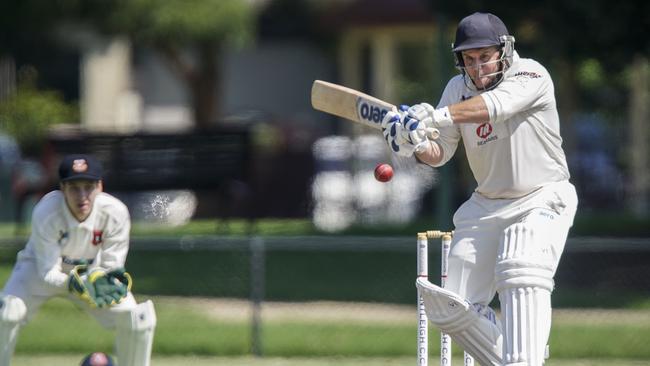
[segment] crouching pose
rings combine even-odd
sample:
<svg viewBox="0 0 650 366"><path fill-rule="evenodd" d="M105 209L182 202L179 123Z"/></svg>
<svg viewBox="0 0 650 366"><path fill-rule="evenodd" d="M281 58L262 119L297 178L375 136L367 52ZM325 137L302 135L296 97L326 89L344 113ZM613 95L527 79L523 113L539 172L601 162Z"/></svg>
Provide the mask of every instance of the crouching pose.
<svg viewBox="0 0 650 366"><path fill-rule="evenodd" d="M156 319L153 303L149 300L138 305L131 292L131 277L124 268L129 246L130 217L126 206L117 199L103 192L101 165L90 155L71 155L64 157L59 168L60 189L49 193L40 200L33 211L31 235L24 249L19 252L13 271L0 296L0 366L10 365L20 327L29 321L45 301L55 296L67 298L86 311L105 327L116 331L115 351L120 366L149 366Z"/></svg>
<svg viewBox="0 0 650 366"><path fill-rule="evenodd" d="M551 325L551 295L554 285L554 277L577 206L576 191L571 183L563 148L552 80L546 69L536 61L519 57L514 48L514 40L499 17L485 13L473 13L459 23L453 48L457 66L462 73L449 81L437 107L424 103L388 113L382 122L385 140L394 153L408 157L414 155L421 162L437 167L449 162L462 138L470 167L477 182L476 190L454 215L455 231L450 253L447 283L444 290L420 278L416 284L421 291L429 320L450 336L483 365L542 365ZM488 305L497 292L501 306L500 323ZM432 128L439 129L440 138L429 141L426 131Z"/></svg>

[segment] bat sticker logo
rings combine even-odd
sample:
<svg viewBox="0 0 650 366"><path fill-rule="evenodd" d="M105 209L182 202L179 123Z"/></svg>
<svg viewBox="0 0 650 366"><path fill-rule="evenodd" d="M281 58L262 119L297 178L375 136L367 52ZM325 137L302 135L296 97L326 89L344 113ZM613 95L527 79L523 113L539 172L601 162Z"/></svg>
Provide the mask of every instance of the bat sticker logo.
<svg viewBox="0 0 650 366"><path fill-rule="evenodd" d="M369 100L361 97L357 99L357 113L359 120L371 123L372 124L380 124L388 111L389 110L380 105L376 104Z"/></svg>

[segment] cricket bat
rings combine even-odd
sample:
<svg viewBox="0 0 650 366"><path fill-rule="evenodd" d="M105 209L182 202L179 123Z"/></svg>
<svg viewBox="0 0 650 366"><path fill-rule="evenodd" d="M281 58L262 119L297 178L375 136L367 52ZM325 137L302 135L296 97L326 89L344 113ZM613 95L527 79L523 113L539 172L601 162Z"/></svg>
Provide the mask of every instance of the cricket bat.
<svg viewBox="0 0 650 366"><path fill-rule="evenodd" d="M315 80L312 86L311 95L311 101L313 108L334 115L380 130L382 121L388 111L397 109L395 105L353 89L340 85L319 80ZM438 129L430 128L427 132L428 137L432 139L438 138L439 134Z"/></svg>

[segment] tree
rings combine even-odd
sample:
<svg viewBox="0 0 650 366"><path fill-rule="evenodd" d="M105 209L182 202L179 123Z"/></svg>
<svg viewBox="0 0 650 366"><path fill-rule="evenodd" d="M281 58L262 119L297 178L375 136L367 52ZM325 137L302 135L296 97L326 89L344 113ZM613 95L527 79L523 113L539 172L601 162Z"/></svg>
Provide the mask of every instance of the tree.
<svg viewBox="0 0 650 366"><path fill-rule="evenodd" d="M26 0L0 2L0 57L24 50L35 44L55 43L57 25L79 24L109 36L118 35L128 35L134 44L152 47L160 53L180 79L185 81L190 93L196 129L207 130L219 115L217 108L220 94L219 90L221 78L219 64L224 51L229 47L242 45L253 38L254 18L253 1L241 0L62 0L55 1Z"/></svg>
<svg viewBox="0 0 650 366"><path fill-rule="evenodd" d="M69 123L78 121L78 109L74 106L65 102L60 94L56 91L50 90L44 91L36 89L37 71L32 68L26 68L21 71L16 92L5 100L0 103L0 129L13 136L21 147L22 152L29 156L39 156L42 152L43 144L49 128L54 124Z"/></svg>
<svg viewBox="0 0 650 366"><path fill-rule="evenodd" d="M114 1L94 0L85 3L80 13L81 19L89 19L102 31L109 34L128 34L135 45L148 45L159 51L171 68L186 84L190 93L195 125L198 130L208 130L219 113L216 102L220 99L220 86L221 78L219 64L224 51L230 46L241 46L252 38L254 25L253 9L248 1L242 0L122 0Z"/></svg>

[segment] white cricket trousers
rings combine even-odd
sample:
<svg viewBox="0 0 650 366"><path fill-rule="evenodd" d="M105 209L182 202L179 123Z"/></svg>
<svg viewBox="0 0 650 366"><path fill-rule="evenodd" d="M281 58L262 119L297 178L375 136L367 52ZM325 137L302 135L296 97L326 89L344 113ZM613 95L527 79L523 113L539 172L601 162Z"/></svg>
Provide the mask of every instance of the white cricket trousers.
<svg viewBox="0 0 650 366"><path fill-rule="evenodd" d="M553 274L556 269L565 245L568 232L573 223L577 205L577 196L574 186L567 181L550 184L524 197L515 199L488 199L475 192L456 212L453 219L455 230L449 258L449 271L445 288L458 294L473 303L488 305L496 294L495 268L500 248L504 240L504 231L513 224L524 223L535 228L536 235L543 235L542 240L549 241L554 261Z"/></svg>

